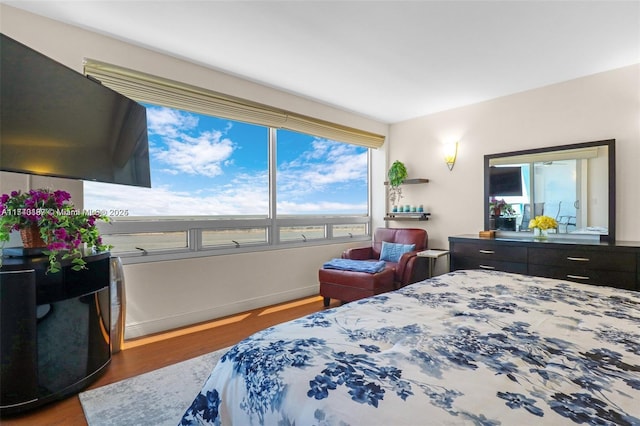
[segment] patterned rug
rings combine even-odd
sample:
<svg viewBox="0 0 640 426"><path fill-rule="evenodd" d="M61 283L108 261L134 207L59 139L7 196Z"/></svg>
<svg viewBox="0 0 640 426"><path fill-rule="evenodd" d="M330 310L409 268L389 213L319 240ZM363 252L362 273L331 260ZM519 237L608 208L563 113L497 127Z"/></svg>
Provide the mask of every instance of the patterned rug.
<svg viewBox="0 0 640 426"><path fill-rule="evenodd" d="M80 393L79 397L89 426L157 426L164 425L176 426L206 380L218 360L230 348L226 348L134 377Z"/></svg>

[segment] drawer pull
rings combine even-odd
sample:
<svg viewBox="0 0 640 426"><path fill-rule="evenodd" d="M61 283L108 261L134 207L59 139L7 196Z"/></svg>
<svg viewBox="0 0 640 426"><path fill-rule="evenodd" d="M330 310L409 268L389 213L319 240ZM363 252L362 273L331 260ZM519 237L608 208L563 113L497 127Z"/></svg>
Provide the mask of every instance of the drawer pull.
<svg viewBox="0 0 640 426"><path fill-rule="evenodd" d="M589 262L590 260L589 258L577 257L573 257L569 256L568 258L567 256L567 260L572 261Z"/></svg>
<svg viewBox="0 0 640 426"><path fill-rule="evenodd" d="M484 250L482 249L478 251L483 254L493 254L496 252L492 250Z"/></svg>
<svg viewBox="0 0 640 426"><path fill-rule="evenodd" d="M568 278L582 280L588 280L591 279L587 276L584 276L568 274L565 276Z"/></svg>
<svg viewBox="0 0 640 426"><path fill-rule="evenodd" d="M490 266L486 265L479 265L479 268L489 270L495 270L495 267Z"/></svg>

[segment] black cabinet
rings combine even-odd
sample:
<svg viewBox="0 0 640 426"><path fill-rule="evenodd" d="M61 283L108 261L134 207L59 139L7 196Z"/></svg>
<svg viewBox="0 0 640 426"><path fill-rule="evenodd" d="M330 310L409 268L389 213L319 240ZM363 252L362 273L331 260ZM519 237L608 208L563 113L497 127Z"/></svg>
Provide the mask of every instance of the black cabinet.
<svg viewBox="0 0 640 426"><path fill-rule="evenodd" d="M0 300L2 304L0 315L0 402L2 408L15 405L31 400L36 396L38 391L37 369L33 367L37 365L37 340L36 315L35 270L25 270L24 271L0 272Z"/></svg>
<svg viewBox="0 0 640 426"><path fill-rule="evenodd" d="M73 271L68 263L57 273L46 273L47 258L42 256L22 257L3 257L3 263L0 269L0 296L1 310L0 337L2 345L0 349L0 414L5 415L24 411L75 393L92 383L104 372L111 359L110 336L110 261L109 252L85 256L88 269Z"/></svg>
<svg viewBox="0 0 640 426"><path fill-rule="evenodd" d="M451 257L450 270L467 269L488 269L561 279L593 285L603 285L640 291L640 243L629 243L611 244L591 241L549 240L544 242L522 239L505 239L501 238L489 239L469 235L463 236L449 237Z"/></svg>

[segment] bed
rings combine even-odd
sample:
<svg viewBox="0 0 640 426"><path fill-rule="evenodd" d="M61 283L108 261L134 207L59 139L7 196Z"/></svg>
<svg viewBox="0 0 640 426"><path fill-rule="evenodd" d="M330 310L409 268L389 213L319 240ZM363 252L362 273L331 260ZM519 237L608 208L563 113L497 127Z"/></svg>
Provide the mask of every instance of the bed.
<svg viewBox="0 0 640 426"><path fill-rule="evenodd" d="M640 425L640 296L637 292L493 271L468 270L449 273L390 292L333 308L263 330L235 345L223 356L181 420L181 424L242 425L452 425L603 424Z"/></svg>

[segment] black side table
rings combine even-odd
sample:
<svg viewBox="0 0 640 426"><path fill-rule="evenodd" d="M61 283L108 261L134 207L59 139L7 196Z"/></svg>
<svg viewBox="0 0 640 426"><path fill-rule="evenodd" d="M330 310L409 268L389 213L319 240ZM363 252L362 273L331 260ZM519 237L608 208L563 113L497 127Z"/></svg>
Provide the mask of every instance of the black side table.
<svg viewBox="0 0 640 426"><path fill-rule="evenodd" d="M111 360L110 337L110 256L108 252L85 255L87 270L73 271L69 262L64 263L61 272L47 274L48 258L42 255L6 255L15 251L5 249L0 270L0 384L0 415L18 413L76 393L96 380L105 370Z"/></svg>

